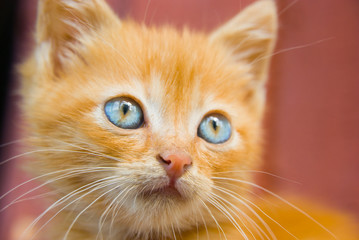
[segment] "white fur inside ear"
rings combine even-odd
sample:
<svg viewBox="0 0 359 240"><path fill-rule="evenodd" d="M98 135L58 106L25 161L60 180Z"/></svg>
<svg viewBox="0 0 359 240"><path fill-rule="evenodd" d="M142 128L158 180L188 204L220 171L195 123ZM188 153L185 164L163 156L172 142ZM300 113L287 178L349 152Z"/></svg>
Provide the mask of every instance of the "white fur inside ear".
<svg viewBox="0 0 359 240"><path fill-rule="evenodd" d="M35 50L35 57L38 69L39 69L39 72L43 72L50 67L49 64L51 64L50 56L51 50L51 42L49 41L45 41L38 45L36 49Z"/></svg>
<svg viewBox="0 0 359 240"><path fill-rule="evenodd" d="M91 7L95 7L94 4L93 0L82 1L66 0L62 0L62 2L63 6L68 8L69 9L76 9L78 11L84 11L85 8Z"/></svg>
<svg viewBox="0 0 359 240"><path fill-rule="evenodd" d="M244 61L250 63L259 56L265 56L269 54L273 51L274 45L277 35L278 22L275 3L271 0L262 0L256 2L245 9L240 13L215 31L210 36L210 40L216 43L224 45L232 55L234 55L236 60ZM255 72L260 72L265 71L265 64L261 64L258 66L253 66L253 68L264 68L262 69L256 69Z"/></svg>
<svg viewBox="0 0 359 240"><path fill-rule="evenodd" d="M49 52L51 65L53 73L57 75L65 70L67 66L71 66L71 59L75 57L81 58L81 51L85 45L82 41L87 38L85 36L92 35L100 29L111 24L113 25L120 22L119 20L106 3L104 0L88 0L84 1L74 0L39 0L39 5L37 22L36 35L35 35L38 46L45 42L51 42L51 51Z"/></svg>

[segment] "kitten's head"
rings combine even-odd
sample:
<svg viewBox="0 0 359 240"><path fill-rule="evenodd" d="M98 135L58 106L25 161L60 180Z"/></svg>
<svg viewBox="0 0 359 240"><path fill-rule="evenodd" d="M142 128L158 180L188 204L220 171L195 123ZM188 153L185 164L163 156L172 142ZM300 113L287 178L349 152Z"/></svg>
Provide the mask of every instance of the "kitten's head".
<svg viewBox="0 0 359 240"><path fill-rule="evenodd" d="M210 212L217 213L212 206L215 201L229 196L220 191L221 187L230 188L237 183L225 179L235 177L242 180L249 180L245 170L256 168L258 164L260 127L265 95L265 82L268 70L269 58L274 46L277 24L274 2L268 0L260 1L252 5L219 29L208 35L184 30L179 32L169 27L153 28L131 22L119 20L102 0L41 0L40 4L36 35L36 44L32 57L22 66L23 86L23 100L22 105L37 154L32 163L38 173L53 173L45 179L60 178L50 184L66 195L77 189L84 190L73 198L83 195L77 202L75 210L80 211L93 202L88 211L100 218L107 206L117 228L126 228L135 232L159 231L166 234L174 229L183 229L207 221L211 222Z"/></svg>

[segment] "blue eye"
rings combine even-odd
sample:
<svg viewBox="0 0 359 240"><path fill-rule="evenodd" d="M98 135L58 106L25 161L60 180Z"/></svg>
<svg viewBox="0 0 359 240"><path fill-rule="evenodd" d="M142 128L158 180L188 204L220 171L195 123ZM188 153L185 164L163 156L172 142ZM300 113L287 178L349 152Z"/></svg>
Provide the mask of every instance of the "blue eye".
<svg viewBox="0 0 359 240"><path fill-rule="evenodd" d="M198 128L197 135L205 140L210 143L219 144L225 142L230 138L232 130L231 131L231 126L229 122L226 117L222 116L224 115L213 113L215 114L210 114L205 116L201 122Z"/></svg>
<svg viewBox="0 0 359 240"><path fill-rule="evenodd" d="M143 113L141 108L137 102L129 98L125 97L118 97L120 98L115 98L109 101L105 105L104 110L107 117L109 121L118 127L125 129L137 129L143 125L144 119Z"/></svg>

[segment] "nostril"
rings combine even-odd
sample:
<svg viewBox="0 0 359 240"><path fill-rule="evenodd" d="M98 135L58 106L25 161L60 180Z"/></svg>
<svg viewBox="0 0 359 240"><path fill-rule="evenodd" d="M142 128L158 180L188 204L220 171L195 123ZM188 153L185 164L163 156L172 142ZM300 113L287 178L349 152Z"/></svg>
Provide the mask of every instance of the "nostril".
<svg viewBox="0 0 359 240"><path fill-rule="evenodd" d="M169 159L165 159L159 154L157 157L158 160L163 163L167 165L170 165L171 164L171 160Z"/></svg>

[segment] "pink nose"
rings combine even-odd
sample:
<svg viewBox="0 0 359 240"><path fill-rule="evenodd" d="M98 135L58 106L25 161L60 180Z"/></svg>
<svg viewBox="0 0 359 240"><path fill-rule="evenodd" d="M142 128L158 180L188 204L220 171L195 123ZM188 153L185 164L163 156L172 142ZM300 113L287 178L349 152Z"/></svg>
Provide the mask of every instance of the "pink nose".
<svg viewBox="0 0 359 240"><path fill-rule="evenodd" d="M190 156L184 152L179 151L177 152L170 152L162 154L159 155L159 157L165 170L167 174L171 180L171 183L173 183L184 174L185 170L191 165L192 165L192 160Z"/></svg>

